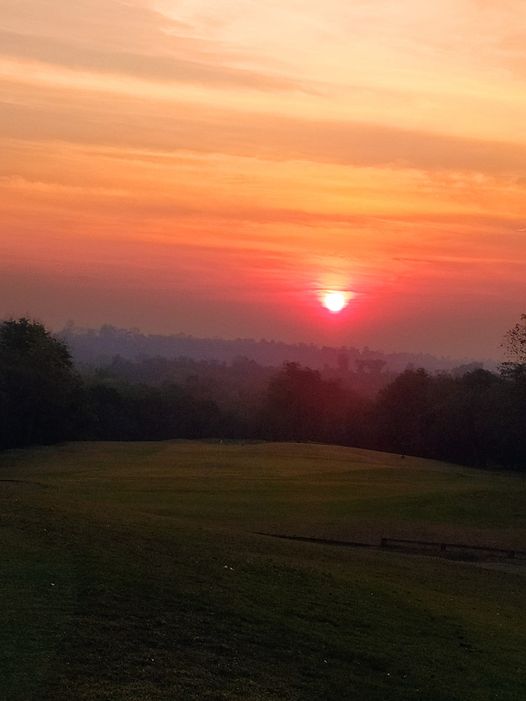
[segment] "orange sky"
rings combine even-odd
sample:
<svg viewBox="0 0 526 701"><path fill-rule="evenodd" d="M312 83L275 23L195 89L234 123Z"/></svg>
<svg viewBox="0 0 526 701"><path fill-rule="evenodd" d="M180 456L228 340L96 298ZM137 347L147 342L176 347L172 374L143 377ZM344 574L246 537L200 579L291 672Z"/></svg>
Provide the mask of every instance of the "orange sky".
<svg viewBox="0 0 526 701"><path fill-rule="evenodd" d="M70 318L83 326L107 322L149 330L207 335L270 337L460 355L496 356L502 335L526 309L526 3L522 0L189 0L3 0L0 27L0 315L32 315L57 328ZM337 319L319 308L319 292L329 288L352 290L354 300Z"/></svg>

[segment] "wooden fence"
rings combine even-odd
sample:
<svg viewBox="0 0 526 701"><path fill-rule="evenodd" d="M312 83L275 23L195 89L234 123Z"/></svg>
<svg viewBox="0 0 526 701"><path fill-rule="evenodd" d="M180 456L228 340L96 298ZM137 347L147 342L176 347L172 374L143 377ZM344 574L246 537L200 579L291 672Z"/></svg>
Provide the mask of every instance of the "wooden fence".
<svg viewBox="0 0 526 701"><path fill-rule="evenodd" d="M470 551L482 554L486 553L510 559L521 559L526 558L526 551L513 548L499 548L491 546L472 545L463 543L452 543L441 541L427 541L382 537L379 544L369 543L303 536L260 532L256 532L257 535L289 540L325 545L356 548L396 548L410 550L418 549L419 552L436 552L442 554L454 551Z"/></svg>
<svg viewBox="0 0 526 701"><path fill-rule="evenodd" d="M427 541L389 538L383 537L381 543L381 548L398 547L414 547L436 549L443 553L449 550L450 552L456 550L482 552L503 556L513 559L526 557L526 551L506 548L500 548L489 546L479 546L462 543L453 543L434 541Z"/></svg>

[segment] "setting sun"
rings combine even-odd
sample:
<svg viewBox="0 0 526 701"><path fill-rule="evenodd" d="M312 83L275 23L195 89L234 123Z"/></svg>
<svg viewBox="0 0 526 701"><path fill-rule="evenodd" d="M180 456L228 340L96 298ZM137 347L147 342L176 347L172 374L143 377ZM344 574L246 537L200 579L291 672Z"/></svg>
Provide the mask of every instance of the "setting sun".
<svg viewBox="0 0 526 701"><path fill-rule="evenodd" d="M343 292L329 292L324 295L323 300L323 306L328 310L333 313L339 313L346 307L348 302L346 296Z"/></svg>

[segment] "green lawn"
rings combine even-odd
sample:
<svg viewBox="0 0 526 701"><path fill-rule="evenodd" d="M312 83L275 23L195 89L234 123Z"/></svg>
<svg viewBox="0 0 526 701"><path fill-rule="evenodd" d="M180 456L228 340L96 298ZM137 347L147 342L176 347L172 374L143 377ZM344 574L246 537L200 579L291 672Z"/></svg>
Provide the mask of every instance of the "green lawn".
<svg viewBox="0 0 526 701"><path fill-rule="evenodd" d="M267 538L256 531L377 542L383 536L448 540L526 549L526 480L516 475L485 472L425 460L329 446L277 444L166 443L77 444L0 454L0 699L7 701L122 701L355 699L359 701L518 701L526 698L526 567L518 563L470 563L377 550L359 550Z"/></svg>

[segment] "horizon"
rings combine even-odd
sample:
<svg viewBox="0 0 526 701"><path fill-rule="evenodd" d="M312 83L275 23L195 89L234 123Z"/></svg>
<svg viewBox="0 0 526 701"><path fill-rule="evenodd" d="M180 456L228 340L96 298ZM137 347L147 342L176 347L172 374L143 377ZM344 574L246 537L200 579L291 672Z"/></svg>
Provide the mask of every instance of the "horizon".
<svg viewBox="0 0 526 701"><path fill-rule="evenodd" d="M489 365L492 369L502 361L497 358L442 355L415 350L406 351L395 349L370 347L369 345L354 345L350 343L342 345L331 345L299 340L289 342L279 338L265 337L231 336L207 336L188 334L181 330L170 333L155 330L149 331L143 329L120 327L110 323L103 324L97 327L80 326L70 319L62 328L50 328L52 334L59 337L69 331L78 336L86 333L95 332L100 333L105 328L109 328L117 332L137 334L147 339L154 338L191 340L197 342L218 342L227 344L248 343L256 345L263 344L272 344L281 345L293 348L294 346L311 348L321 351L325 349L333 351L355 351L388 357L393 356L421 356L438 361L443 361L452 366L455 363L480 363L484 366ZM296 362L292 358L289 362ZM40 323L44 323L39 320L34 320Z"/></svg>
<svg viewBox="0 0 526 701"><path fill-rule="evenodd" d="M336 0L260 4L249 0L131 0L125 4L116 0L6 0L0 30L0 141L4 158L0 173L0 315L39 317L55 329L74 317L81 326L96 327L110 320L115 326L206 337L275 338L287 343L368 346L391 352L428 353L436 356L500 360L502 337L525 310L523 266L526 259L526 41L526 16L523 1L447 0L438 4L387 0L353 3ZM337 307L325 304L330 292Z"/></svg>

